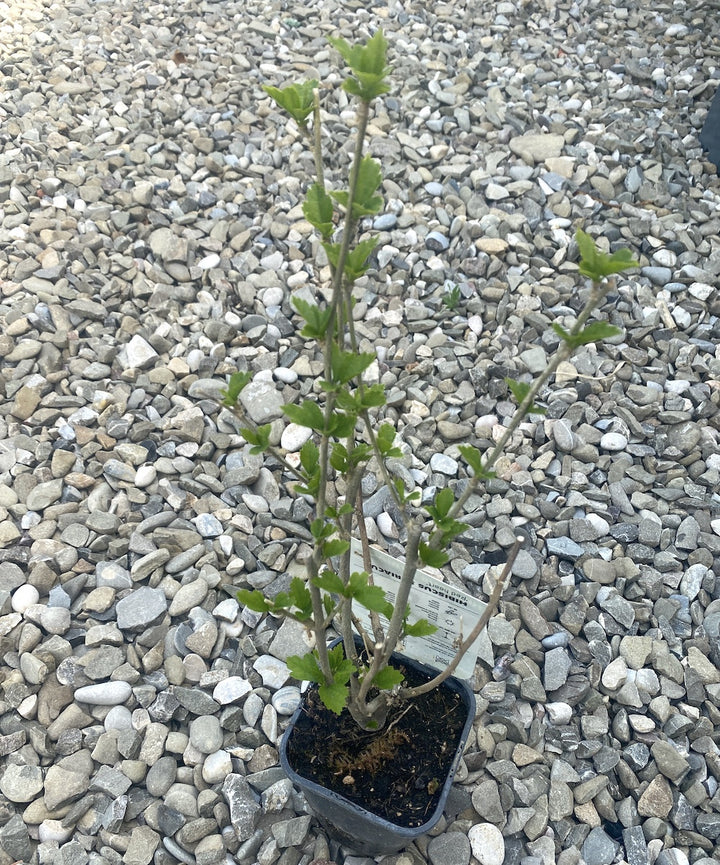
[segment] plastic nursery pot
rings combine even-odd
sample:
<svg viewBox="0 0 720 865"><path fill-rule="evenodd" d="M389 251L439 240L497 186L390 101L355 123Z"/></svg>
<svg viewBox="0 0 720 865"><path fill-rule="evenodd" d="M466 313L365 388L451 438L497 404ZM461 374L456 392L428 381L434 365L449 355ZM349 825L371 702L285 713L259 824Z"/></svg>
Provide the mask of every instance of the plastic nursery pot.
<svg viewBox="0 0 720 865"><path fill-rule="evenodd" d="M370 856L397 852L405 848L414 840L430 831L442 815L475 715L475 699L472 691L465 681L450 677L440 687L460 695L460 705L456 711L465 713L464 724L448 771L444 779L437 804L429 818L420 825L411 827L396 824L347 799L342 795L299 774L292 766L288 747L299 719L305 710L306 695L301 705L293 715L281 741L280 750L281 766L296 787L302 791L310 807L330 836L355 853ZM393 655L392 660L431 678L437 671L401 655ZM421 744L425 749L434 747L432 742L425 741Z"/></svg>

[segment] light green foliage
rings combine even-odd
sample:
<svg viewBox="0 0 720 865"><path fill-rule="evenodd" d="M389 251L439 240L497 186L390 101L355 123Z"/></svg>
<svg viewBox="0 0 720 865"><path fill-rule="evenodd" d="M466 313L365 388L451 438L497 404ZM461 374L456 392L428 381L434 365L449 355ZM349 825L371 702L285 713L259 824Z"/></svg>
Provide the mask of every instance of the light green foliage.
<svg viewBox="0 0 720 865"><path fill-rule="evenodd" d="M382 182L382 176L379 163L366 154L360 162L357 183L353 198L352 209L352 216L356 219L375 214L382 208L383 202L382 196L376 194L379 187ZM330 196L342 206L347 209L349 198L349 191L343 190L341 191L331 191Z"/></svg>
<svg viewBox="0 0 720 865"><path fill-rule="evenodd" d="M519 405L524 401L530 392L531 388L531 383L520 382L510 378L506 378L505 380ZM539 407L530 402L526 409L528 413L537 414L546 414L545 408Z"/></svg>
<svg viewBox="0 0 720 865"><path fill-rule="evenodd" d="M382 30L378 30L372 38L364 45L359 44L350 46L345 39L329 37L328 41L339 52L352 73L352 77L344 82L343 87L347 92L358 97L366 103L389 91L389 86L386 79L390 71L386 64L387 44Z"/></svg>
<svg viewBox="0 0 720 865"><path fill-rule="evenodd" d="M617 335L619 329L604 321L588 321L613 283L608 278L637 264L628 250L602 253L589 235L578 229L579 273L592 282L588 299L571 329L552 324L560 342L546 369L532 382L505 379L518 407L498 442L485 454L469 443L457 446L469 475L462 489L441 488L425 509L418 508L419 490L408 491L401 477L391 477L392 460L403 456L392 423L378 423L373 411L387 402L384 384L364 381L376 358L375 352L360 352L352 315L354 283L367 274L378 236L359 237L364 218L381 212L383 175L380 163L363 150L372 100L388 91L387 42L380 30L366 41L353 45L338 37L329 40L350 70L342 88L359 100L355 148L343 187L329 191L324 178L323 136L315 125L320 121L317 80L264 90L296 120L313 150L316 178L309 184L301 210L316 231L327 256L332 282L320 304L295 296L291 303L302 320L300 335L319 344L325 368L315 393L283 407L286 419L309 429L313 434L293 460L270 444L271 425L257 426L246 419L238 399L250 380L250 373L233 373L222 396L222 405L234 410L245 425L240 429L253 454L269 450L296 479L295 492L311 497L317 510L310 526L313 549L306 580L294 577L287 592L268 599L259 591L239 590L237 599L254 611L292 618L310 628L316 636L316 650L287 660L292 676L317 683L320 698L336 714L347 706L366 730L384 722L389 690L407 695L402 674L386 662L402 638L430 636L437 628L425 619L410 622L409 587L420 564L440 568L448 562L451 543L468 528L460 519L468 498L495 475L493 469L509 439L527 415L545 412L534 402L561 362L581 346ZM361 480L366 471L379 470L415 542L394 606L366 571L350 571L350 536L362 520ZM369 609L373 632L362 632L369 658L360 658L350 641L354 603ZM338 619L347 644L326 650L327 628ZM459 286L448 282L441 302L453 311L462 300ZM488 616L498 604L502 586L488 604ZM420 530L428 516L431 528L424 533Z"/></svg>
<svg viewBox="0 0 720 865"><path fill-rule="evenodd" d="M316 182L310 186L302 207L305 217L321 235L325 239L329 239L333 230L333 207L332 200L325 190L324 186Z"/></svg>
<svg viewBox="0 0 720 865"><path fill-rule="evenodd" d="M294 83L281 89L269 85L263 88L273 99L279 107L283 109L302 127L306 127L307 119L314 109L314 93L318 86L318 80L311 80L303 83Z"/></svg>
<svg viewBox="0 0 720 865"><path fill-rule="evenodd" d="M448 310L453 311L457 308L461 298L461 292L460 287L456 284L451 284L446 287L446 289L442 299L444 305Z"/></svg>
<svg viewBox="0 0 720 865"><path fill-rule="evenodd" d="M599 250L592 237L579 228L576 233L576 240L581 256L580 273L595 282L600 282L608 276L639 266L629 250L625 248L621 249L610 255Z"/></svg>

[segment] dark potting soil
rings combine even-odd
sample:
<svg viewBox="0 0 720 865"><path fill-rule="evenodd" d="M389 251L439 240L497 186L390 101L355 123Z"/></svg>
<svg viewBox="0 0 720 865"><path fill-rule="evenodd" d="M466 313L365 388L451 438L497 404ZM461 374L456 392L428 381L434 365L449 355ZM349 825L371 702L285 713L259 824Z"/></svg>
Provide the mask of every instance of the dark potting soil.
<svg viewBox="0 0 720 865"><path fill-rule="evenodd" d="M396 825L412 828L422 825L434 812L461 737L467 714L461 696L447 688L441 687L410 701L404 701L391 709L385 727L379 732L360 730L346 709L337 716L322 704L314 687L305 694L304 707L288 743L288 759L298 774L325 787ZM418 671L398 665L406 677L406 684L414 686L429 680Z"/></svg>

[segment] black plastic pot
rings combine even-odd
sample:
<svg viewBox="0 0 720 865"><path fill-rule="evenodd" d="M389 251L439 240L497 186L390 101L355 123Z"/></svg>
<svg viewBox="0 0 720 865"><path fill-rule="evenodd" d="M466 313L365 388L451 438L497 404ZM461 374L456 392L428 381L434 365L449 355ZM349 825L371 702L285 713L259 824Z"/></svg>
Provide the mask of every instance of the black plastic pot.
<svg viewBox="0 0 720 865"><path fill-rule="evenodd" d="M296 710L281 741L280 750L281 766L296 787L302 791L313 812L330 835L345 846L362 855L373 855L393 853L405 848L414 840L430 831L442 815L447 798L472 725L475 713L475 699L472 691L465 681L450 678L440 686L459 694L467 714L461 737L441 791L440 799L431 817L420 826L409 828L395 824L373 813L350 801L341 795L298 774L288 760L288 743L298 719L303 711L302 705ZM403 656L397 656L397 660L410 667L429 676L435 675L437 671Z"/></svg>

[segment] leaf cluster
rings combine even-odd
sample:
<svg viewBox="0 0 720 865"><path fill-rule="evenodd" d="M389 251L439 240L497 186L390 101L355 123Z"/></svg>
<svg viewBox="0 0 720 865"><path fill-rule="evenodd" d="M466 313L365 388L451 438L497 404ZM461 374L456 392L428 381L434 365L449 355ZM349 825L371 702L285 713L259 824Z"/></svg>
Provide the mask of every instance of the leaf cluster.
<svg viewBox="0 0 720 865"><path fill-rule="evenodd" d="M386 63L387 43L382 30L378 30L365 44L350 45L344 38L328 37L330 44L339 52L353 75L343 83L343 90L367 102L389 91L389 86L386 79L390 71Z"/></svg>
<svg viewBox="0 0 720 865"><path fill-rule="evenodd" d="M307 119L314 109L315 92L319 86L318 81L313 79L305 82L291 84L281 89L273 86L264 86L264 90L276 103L280 107L293 117L301 128L305 128L307 124Z"/></svg>
<svg viewBox="0 0 720 865"><path fill-rule="evenodd" d="M576 241L580 252L581 258L579 267L580 273L597 283L601 282L609 276L639 266L638 262L634 259L630 250L623 248L610 255L599 250L592 237L579 228L576 233Z"/></svg>

